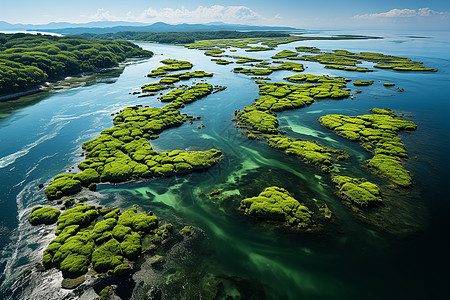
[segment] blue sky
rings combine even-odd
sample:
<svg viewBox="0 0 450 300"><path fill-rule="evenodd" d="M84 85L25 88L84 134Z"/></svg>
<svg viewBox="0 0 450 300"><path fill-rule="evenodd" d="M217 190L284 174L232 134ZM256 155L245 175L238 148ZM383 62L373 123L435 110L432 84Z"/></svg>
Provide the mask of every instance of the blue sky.
<svg viewBox="0 0 450 300"><path fill-rule="evenodd" d="M41 24L64 21L77 23L81 23L103 20L119 20L152 23L159 21L170 23L195 23L218 22L265 25L280 25L300 28L317 29L387 28L418 29L450 29L450 0L430 1L405 0L395 1L380 0L372 1L350 0L333 1L327 0L276 0L216 1L194 0L176 1L168 0L160 1L138 0L121 1L107 0L79 0L75 1L45 0L41 1L31 0L15 0L13 1L2 1L0 12L0 20L12 23L22 23Z"/></svg>

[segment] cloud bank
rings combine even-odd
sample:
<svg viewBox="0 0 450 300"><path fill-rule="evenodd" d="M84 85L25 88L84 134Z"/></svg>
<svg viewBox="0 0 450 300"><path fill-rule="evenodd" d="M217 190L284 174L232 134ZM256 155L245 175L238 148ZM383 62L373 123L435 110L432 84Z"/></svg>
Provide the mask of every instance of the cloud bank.
<svg viewBox="0 0 450 300"><path fill-rule="evenodd" d="M184 22L219 22L217 21L229 23L237 22L244 23L251 23L262 20L262 16L246 6L228 6L214 5L210 7L199 6L194 10L190 10L183 7L177 9L169 8L164 8L160 10L156 10L152 8L147 9L140 17L141 21L143 19L155 21Z"/></svg>
<svg viewBox="0 0 450 300"><path fill-rule="evenodd" d="M415 18L419 17L424 18L437 18L446 19L450 13L444 12L440 12L432 10L429 8L421 8L417 10L410 9L404 8L406 9L393 9L387 12L381 13L377 13L358 15L353 16L356 19L377 19L384 18L382 19L395 18Z"/></svg>

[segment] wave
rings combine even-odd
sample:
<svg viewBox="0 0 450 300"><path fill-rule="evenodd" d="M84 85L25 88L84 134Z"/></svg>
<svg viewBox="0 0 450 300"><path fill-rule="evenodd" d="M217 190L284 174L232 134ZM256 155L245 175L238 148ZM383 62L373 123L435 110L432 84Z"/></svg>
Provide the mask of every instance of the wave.
<svg viewBox="0 0 450 300"><path fill-rule="evenodd" d="M3 168L8 166L14 163L17 159L26 155L30 152L30 150L42 143L55 137L63 127L64 125L65 124L60 124L60 125L56 127L54 131L50 133L43 136L37 140L25 146L20 150L16 152L6 156L0 158L0 168Z"/></svg>

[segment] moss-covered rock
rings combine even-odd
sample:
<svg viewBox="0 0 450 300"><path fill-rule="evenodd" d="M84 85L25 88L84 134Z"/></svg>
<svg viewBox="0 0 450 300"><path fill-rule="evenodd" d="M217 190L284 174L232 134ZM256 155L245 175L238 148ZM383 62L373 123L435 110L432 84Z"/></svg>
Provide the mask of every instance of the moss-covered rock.
<svg viewBox="0 0 450 300"><path fill-rule="evenodd" d="M56 176L50 185L46 188L45 193L48 199L51 200L57 199L62 197L72 195L78 193L81 189L81 181L74 179L75 174L61 174Z"/></svg>
<svg viewBox="0 0 450 300"><path fill-rule="evenodd" d="M269 144L271 147L296 157L304 161L309 164L317 166L323 171L328 173L332 171L333 163L340 159L346 159L349 155L344 151L321 146L316 143L299 139L295 140L285 137L274 136L268 139Z"/></svg>
<svg viewBox="0 0 450 300"><path fill-rule="evenodd" d="M305 206L299 203L300 202L292 197L287 190L275 186L273 187L268 187L256 197L248 198L241 201L239 209L243 211L246 214L261 219L266 220L279 221L290 227L305 229L312 225L312 212Z"/></svg>
<svg viewBox="0 0 450 300"><path fill-rule="evenodd" d="M332 176L332 180L335 184L338 190L338 195L343 198L349 200L352 204L356 205L361 208L368 207L378 206L382 204L382 199L380 189L377 185L370 182L363 178L354 178L345 176L336 175Z"/></svg>
<svg viewBox="0 0 450 300"><path fill-rule="evenodd" d="M372 80L367 81L359 80L355 80L353 83L354 86L366 86L371 85L375 82Z"/></svg>
<svg viewBox="0 0 450 300"><path fill-rule="evenodd" d="M407 187L412 184L411 177L408 171L404 169L402 159L408 158L406 150L398 135L398 131L415 131L417 127L413 122L405 120L397 116L391 110L374 108L370 111L374 114L352 117L341 115L329 115L319 118L319 122L325 127L331 130L342 137L355 141L359 141L364 149L375 154L375 156L367 161L367 166L377 174L403 187Z"/></svg>
<svg viewBox="0 0 450 300"><path fill-rule="evenodd" d="M114 270L118 266L124 263L124 258L122 255L120 244L116 239L111 239L97 249L92 253L92 264L95 271L100 273L105 272L109 270Z"/></svg>
<svg viewBox="0 0 450 300"><path fill-rule="evenodd" d="M288 50L284 50L278 53L271 57L274 59L277 59L290 57L294 57L298 56L298 53Z"/></svg>
<svg viewBox="0 0 450 300"><path fill-rule="evenodd" d="M83 148L86 152L86 158L78 167L84 171L76 175L70 174L59 174L46 190L46 194L49 199L57 199L80 191L82 186L95 190L97 182L122 182L139 178L145 178L169 176L191 172L195 170L208 168L217 163L221 158L222 153L215 149L188 153L183 151L171 153L171 158L167 159L168 152L158 153L152 149L148 139L155 137L163 130L181 125L192 117L181 115L178 109L189 103L193 102L223 88L206 84L197 84L189 88L175 89L161 98L163 102L171 102L161 109L157 108L134 106L125 108L113 120L115 126L109 129L104 130L100 136L83 144ZM191 72L189 76L195 76L199 71ZM208 77L210 73L200 73ZM200 161L195 158L202 157Z"/></svg>
<svg viewBox="0 0 450 300"><path fill-rule="evenodd" d="M66 211L59 216L57 222L57 228L55 234L58 235L67 227L71 225L78 225L84 227L89 225L97 218L99 214L95 206L89 205L78 204L77 206L73 208Z"/></svg>
<svg viewBox="0 0 450 300"><path fill-rule="evenodd" d="M28 220L33 226L43 224L47 225L52 224L56 222L61 212L57 209L52 207L34 207L32 211L32 212L28 218Z"/></svg>

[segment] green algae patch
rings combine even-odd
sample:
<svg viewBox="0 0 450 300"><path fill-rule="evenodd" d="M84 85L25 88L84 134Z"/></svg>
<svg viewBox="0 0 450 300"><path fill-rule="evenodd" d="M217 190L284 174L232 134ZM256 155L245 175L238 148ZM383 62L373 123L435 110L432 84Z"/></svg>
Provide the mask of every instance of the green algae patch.
<svg viewBox="0 0 450 300"><path fill-rule="evenodd" d="M365 68L360 68L355 66L363 61L366 61L376 63L375 68L384 69L392 69L398 71L420 71L435 72L438 70L423 66L423 63L414 61L405 57L400 57L382 54L383 53L375 53L369 52L353 53L346 50L335 50L331 53L321 53L317 50L313 50L317 52L305 51L300 51L303 52L320 53L316 55L305 55L297 57L293 59L317 62L323 64L336 66L337 65L352 66L361 70Z"/></svg>
<svg viewBox="0 0 450 300"><path fill-rule="evenodd" d="M193 118L186 115L182 115L178 109L224 88L204 83L186 88L175 89L160 98L161 102L169 102L165 107L159 108L132 106L124 109L113 119L114 127L104 130L100 136L83 144L86 155L86 159L77 166L83 171L77 174L63 174L56 176L45 192L49 199L58 199L64 196L72 195L80 191L83 186L89 188L99 182L121 182L141 178L151 178L169 176L187 173L208 168L216 164L222 158L222 153L216 149L205 151L189 152L181 151L163 152L159 153L153 150L148 139L157 138L159 133L169 128L180 126Z"/></svg>
<svg viewBox="0 0 450 300"><path fill-rule="evenodd" d="M247 52L255 52L266 51L273 50L276 48L272 47L256 46L257 47L252 47L244 50Z"/></svg>
<svg viewBox="0 0 450 300"><path fill-rule="evenodd" d="M398 134L399 131L414 131L417 127L413 122L405 120L395 115L391 110L375 108L371 110L372 115L365 115L353 117L341 115L327 115L319 118L319 122L325 127L345 138L354 141L359 141L364 149L376 155L366 162L368 168L381 177L385 178L402 187L409 187L412 183L411 177L408 171L404 169L402 160L408 157L406 150Z"/></svg>
<svg viewBox="0 0 450 300"><path fill-rule="evenodd" d="M366 86L371 85L375 82L372 80L367 81L359 80L355 80L353 83L354 86Z"/></svg>
<svg viewBox="0 0 450 300"><path fill-rule="evenodd" d="M367 69L369 68L361 67L356 67L341 65L334 65L330 64L325 66L326 69L334 69L348 71L365 72L373 72L373 70Z"/></svg>
<svg viewBox="0 0 450 300"><path fill-rule="evenodd" d="M43 266L48 269L54 267L60 269L65 279L79 279L91 268L100 273L109 272L116 276L121 276L131 271L129 262L137 260L142 254L142 240L147 237L158 237L158 243L168 238L172 227L171 223L159 227L158 219L152 212L146 213L138 212L137 207L133 207L123 213L118 209L105 210L100 207L89 205L80 204L58 216L58 226L55 232L56 238L50 242L43 256ZM65 288L70 288L72 281L80 282L72 287L79 285L83 280L65 281ZM109 218L99 219L100 213L104 214L104 218L110 214ZM41 209L36 207L35 211Z"/></svg>
<svg viewBox="0 0 450 300"><path fill-rule="evenodd" d="M74 179L75 174L59 174L54 179L46 189L45 192L46 195L49 200L53 200L61 198L61 197L71 195L81 191L82 187L81 186L81 181Z"/></svg>
<svg viewBox="0 0 450 300"><path fill-rule="evenodd" d="M167 73L167 71L175 71L180 70L191 69L193 66L193 64L187 61L172 59L167 59L160 62L164 64L164 66L159 67L147 75L147 77L154 77L163 75Z"/></svg>
<svg viewBox="0 0 450 300"><path fill-rule="evenodd" d="M363 178L354 178L346 176L335 175L331 177L334 184L335 184L338 190L338 196L349 201L353 204L361 208L378 206L382 204L383 202L381 195L380 189L377 185L370 182Z"/></svg>
<svg viewBox="0 0 450 300"><path fill-rule="evenodd" d="M213 60L216 64L221 65L227 65L232 63L234 62L223 59L211 59L212 62Z"/></svg>
<svg viewBox="0 0 450 300"><path fill-rule="evenodd" d="M47 225L52 224L56 222L61 212L57 209L52 207L34 207L32 211L32 212L28 218L29 223L34 226L43 224Z"/></svg>
<svg viewBox="0 0 450 300"><path fill-rule="evenodd" d="M273 56L272 55L272 59L277 59L290 57L294 57L298 56L298 53L288 50L284 50L278 53Z"/></svg>
<svg viewBox="0 0 450 300"><path fill-rule="evenodd" d="M268 138L268 142L271 147L284 152L289 155L291 155L307 163L319 167L323 171L327 173L331 172L334 163L339 160L348 158L349 156L347 152L322 146L316 143L300 139L294 140L292 138L275 136L276 137Z"/></svg>
<svg viewBox="0 0 450 300"><path fill-rule="evenodd" d="M274 186L267 188L256 197L243 199L240 204L239 209L247 215L255 217L259 219L280 222L289 227L301 229L307 229L312 226L312 212L307 207L303 205L297 200L291 196L287 190Z"/></svg>
<svg viewBox="0 0 450 300"><path fill-rule="evenodd" d="M300 46L295 48L297 50L295 51L302 52L315 53L319 53L321 52L319 48L313 47L304 46Z"/></svg>
<svg viewBox="0 0 450 300"><path fill-rule="evenodd" d="M236 63L241 64L252 62L262 62L263 60L264 59L259 59L247 57L239 56L233 56L231 57L237 59Z"/></svg>

